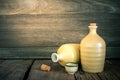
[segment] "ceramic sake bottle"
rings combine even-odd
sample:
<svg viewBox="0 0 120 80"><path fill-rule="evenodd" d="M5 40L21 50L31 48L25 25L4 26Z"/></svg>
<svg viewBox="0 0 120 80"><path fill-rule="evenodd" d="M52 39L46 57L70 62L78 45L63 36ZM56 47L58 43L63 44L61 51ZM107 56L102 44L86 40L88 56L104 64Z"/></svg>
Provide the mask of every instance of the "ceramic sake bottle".
<svg viewBox="0 0 120 80"><path fill-rule="evenodd" d="M91 23L89 27L89 32L87 36L81 40L80 46L81 60L82 67L83 71L91 73L95 73L102 72L104 70L104 66L106 51L106 44L104 40L98 35L96 31L97 31L97 28L96 23Z"/></svg>
<svg viewBox="0 0 120 80"><path fill-rule="evenodd" d="M79 63L79 44L64 44L62 45L58 48L57 53L52 53L51 58L53 62L58 62L60 65L65 66L66 63L70 62Z"/></svg>

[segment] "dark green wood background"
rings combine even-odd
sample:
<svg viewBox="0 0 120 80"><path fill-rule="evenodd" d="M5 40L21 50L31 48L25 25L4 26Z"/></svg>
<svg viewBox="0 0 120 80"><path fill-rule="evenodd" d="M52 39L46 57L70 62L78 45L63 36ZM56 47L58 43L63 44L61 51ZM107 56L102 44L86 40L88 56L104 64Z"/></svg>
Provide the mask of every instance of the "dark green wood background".
<svg viewBox="0 0 120 80"><path fill-rule="evenodd" d="M89 23L94 22L96 22L98 26L98 30L97 31L100 36L103 37L106 42L107 46L107 58L120 58L120 35L119 37L120 31L120 0L68 0L23 0L25 1L17 0L0 0L0 59L11 58L50 58L51 53L57 51L58 47L65 43L77 43L79 44L82 38L86 36L88 33L88 27Z"/></svg>

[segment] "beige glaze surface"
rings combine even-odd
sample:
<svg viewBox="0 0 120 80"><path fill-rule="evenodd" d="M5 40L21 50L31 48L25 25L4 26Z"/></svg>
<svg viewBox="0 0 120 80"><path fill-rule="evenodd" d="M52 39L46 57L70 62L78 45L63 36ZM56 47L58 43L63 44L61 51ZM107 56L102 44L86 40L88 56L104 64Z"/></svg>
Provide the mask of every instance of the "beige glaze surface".
<svg viewBox="0 0 120 80"><path fill-rule="evenodd" d="M81 58L82 69L87 72L93 73L102 72L104 68L104 64L106 52L106 46L105 41L96 33L96 29L97 27L95 24L94 26L93 25L89 26L89 28L90 30L88 35L84 38L82 40L80 44Z"/></svg>
<svg viewBox="0 0 120 80"><path fill-rule="evenodd" d="M62 45L61 45L57 51L57 53L53 53L51 56L53 62L59 62L60 65L65 66L66 63L69 62L73 62L78 63L80 59L79 58L79 44L64 44Z"/></svg>

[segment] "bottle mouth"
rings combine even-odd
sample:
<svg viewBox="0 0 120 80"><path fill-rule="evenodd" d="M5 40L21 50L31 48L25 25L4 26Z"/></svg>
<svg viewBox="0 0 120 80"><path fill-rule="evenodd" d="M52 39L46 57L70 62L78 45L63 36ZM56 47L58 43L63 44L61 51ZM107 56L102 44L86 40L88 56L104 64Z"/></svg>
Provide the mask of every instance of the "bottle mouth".
<svg viewBox="0 0 120 80"><path fill-rule="evenodd" d="M97 28L99 26L87 26L90 28Z"/></svg>
<svg viewBox="0 0 120 80"><path fill-rule="evenodd" d="M53 62L58 62L58 54L56 53L52 53L51 58Z"/></svg>

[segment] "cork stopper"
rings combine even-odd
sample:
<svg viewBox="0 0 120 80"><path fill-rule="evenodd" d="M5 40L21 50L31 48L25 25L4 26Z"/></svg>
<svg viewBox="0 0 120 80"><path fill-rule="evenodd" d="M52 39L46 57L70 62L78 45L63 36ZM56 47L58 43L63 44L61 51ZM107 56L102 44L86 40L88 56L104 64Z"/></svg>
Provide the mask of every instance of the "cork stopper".
<svg viewBox="0 0 120 80"><path fill-rule="evenodd" d="M97 28L97 27L96 23L90 23L89 28Z"/></svg>
<svg viewBox="0 0 120 80"><path fill-rule="evenodd" d="M40 67L41 70L46 71L50 71L51 69L51 67L45 64L42 64Z"/></svg>
<svg viewBox="0 0 120 80"><path fill-rule="evenodd" d="M96 23L90 23L90 26L96 26Z"/></svg>

